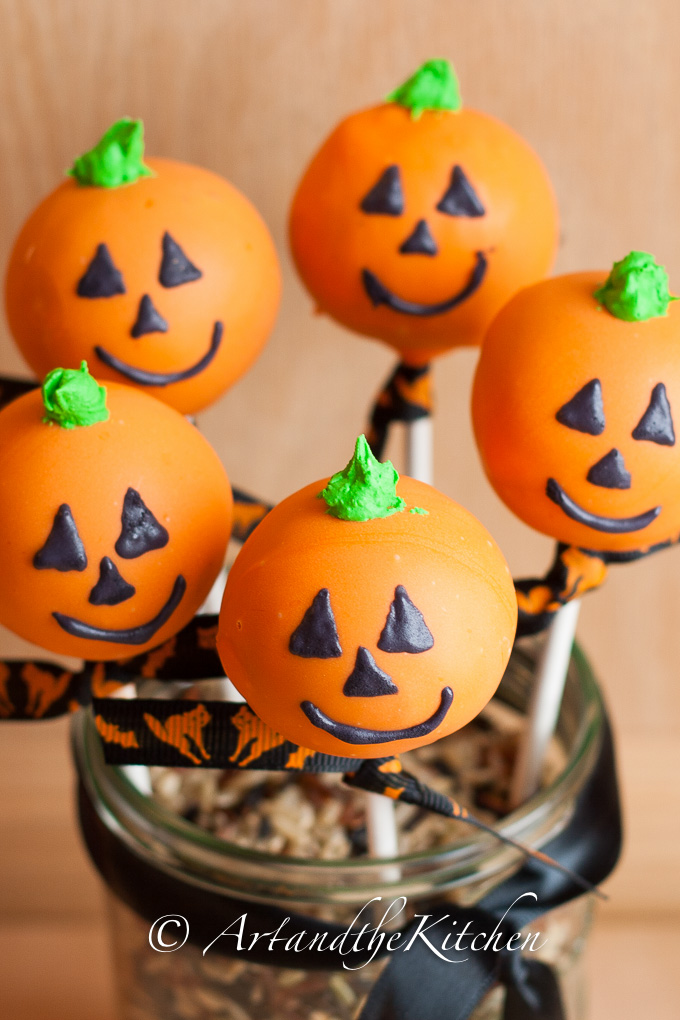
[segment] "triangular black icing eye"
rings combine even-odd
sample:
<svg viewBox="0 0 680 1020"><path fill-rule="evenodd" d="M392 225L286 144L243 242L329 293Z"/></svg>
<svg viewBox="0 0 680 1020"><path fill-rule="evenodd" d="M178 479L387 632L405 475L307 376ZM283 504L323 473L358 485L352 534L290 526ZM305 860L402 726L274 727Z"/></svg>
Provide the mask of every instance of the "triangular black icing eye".
<svg viewBox="0 0 680 1020"><path fill-rule="evenodd" d="M675 437L671 410L664 384L660 383L653 388L649 404L638 424L632 433L633 439L650 441L662 445L671 446L675 445Z"/></svg>
<svg viewBox="0 0 680 1020"><path fill-rule="evenodd" d="M566 403L557 411L556 418L559 423L575 430L595 436L602 434L605 428L605 419L601 384L599 379L593 379L587 383Z"/></svg>
<svg viewBox="0 0 680 1020"><path fill-rule="evenodd" d="M145 504L140 495L134 488L128 488L124 500L121 518L122 527L120 535L115 545L115 549L118 555L126 559L136 558L150 551L164 547L169 542L169 536L167 531L157 520L154 515Z"/></svg>
<svg viewBox="0 0 680 1020"><path fill-rule="evenodd" d="M301 622L290 637L289 650L292 654L305 658L331 658L340 657L342 653L334 617L330 602L330 591L325 587L319 591L306 611Z"/></svg>
<svg viewBox="0 0 680 1020"><path fill-rule="evenodd" d="M390 165L384 171L376 183L365 196L359 205L363 212L370 214L379 214L393 216L400 216L404 211L404 199L399 168L395 165Z"/></svg>
<svg viewBox="0 0 680 1020"><path fill-rule="evenodd" d="M87 558L84 547L77 530L70 507L66 504L62 504L56 513L50 533L44 545L34 556L33 565L36 569L54 569L64 572L73 570L82 571L87 567Z"/></svg>
<svg viewBox="0 0 680 1020"><path fill-rule="evenodd" d="M203 275L200 269L191 262L181 248L168 232L165 232L162 239L162 259L159 274L159 281L164 288L171 288L200 279Z"/></svg>
<svg viewBox="0 0 680 1020"><path fill-rule="evenodd" d="M436 207L441 212L451 216L462 217L481 217L485 215L485 208L460 165L457 165L453 168L448 189Z"/></svg>
<svg viewBox="0 0 680 1020"><path fill-rule="evenodd" d="M125 294L126 290L121 273L116 267L107 246L103 243L98 245L94 256L84 274L78 282L76 290L79 297L92 298L105 298L120 294Z"/></svg>
<svg viewBox="0 0 680 1020"><path fill-rule="evenodd" d="M420 611L412 602L403 586L399 585L395 590L395 596L390 608L385 626L380 636L377 647L386 652L397 653L401 652L418 653L426 651L433 647L434 639Z"/></svg>

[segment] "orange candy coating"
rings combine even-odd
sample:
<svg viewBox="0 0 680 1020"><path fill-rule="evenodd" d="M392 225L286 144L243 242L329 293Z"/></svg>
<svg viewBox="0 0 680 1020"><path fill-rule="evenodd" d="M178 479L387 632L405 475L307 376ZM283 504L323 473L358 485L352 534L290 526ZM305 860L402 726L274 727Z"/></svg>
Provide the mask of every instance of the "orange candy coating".
<svg viewBox="0 0 680 1020"><path fill-rule="evenodd" d="M223 563L231 525L232 498L228 479L216 454L194 426L172 408L130 386L107 384L108 421L70 429L42 422L44 410L39 390L21 397L0 411L0 557L4 568L0 588L0 622L24 638L53 652L98 661L135 655L164 642L189 622L207 595ZM121 533L124 498L132 488L168 534L167 544L127 559L114 549ZM65 503L69 508L88 561L84 570L36 569L33 560L49 538L57 511ZM138 627L154 619L170 597L179 575L186 580L186 591L167 621L142 643L85 638L67 633L52 615L55 611L98 628L121 630ZM92 604L88 599L100 576L100 563L107 556L126 583L135 588L134 594L117 604Z"/></svg>
<svg viewBox="0 0 680 1020"><path fill-rule="evenodd" d="M116 188L82 186L70 177L42 201L23 226L12 251L6 278L6 307L11 331L28 364L41 377L57 363L74 366L87 359L96 377L136 385L135 381L101 361L93 349L98 345L132 368L163 374L183 372L198 364L210 349L215 323L223 323L223 339L212 361L190 378L168 384L142 387L184 413L194 413L219 398L254 362L273 327L280 296L280 271L272 240L262 219L250 202L226 180L200 167L164 159L148 159L147 164L157 174ZM80 297L75 291L101 243L105 244L123 280L126 292L98 298ZM163 287L159 280L163 236L167 231L203 277L177 286ZM166 332L148 332L135 339L131 335L144 294L168 325Z"/></svg>
<svg viewBox="0 0 680 1020"><path fill-rule="evenodd" d="M341 122L316 153L297 188L290 215L290 242L299 274L321 310L355 332L386 341L408 362L423 362L454 347L479 344L490 320L516 290L543 277L551 266L557 242L557 210L552 188L542 163L524 140L505 124L486 114L464 108L457 112L426 110L417 120L402 106L390 102L353 114ZM456 307L442 314L420 315L401 314L384 304L374 307L362 283L362 269L368 269L399 298L427 306L446 301L466 287L481 251L489 264L479 288ZM401 215L366 214L360 204L388 166L399 167L405 207ZM447 189L454 166L461 167L486 211L482 216L450 216L436 209ZM425 221L438 250L435 255L403 254L399 250L421 219Z"/></svg>
<svg viewBox="0 0 680 1020"><path fill-rule="evenodd" d="M261 720L295 743L331 754L369 758L400 753L453 732L475 717L494 694L510 655L517 614L513 583L501 552L481 524L464 509L432 487L402 476L396 491L409 505L427 509L427 515L405 511L387 517L361 522L339 520L326 513L326 503L316 497L328 480L309 485L280 503L247 539L230 572L220 615L217 645L226 673ZM288 649L291 637L320 590L327 589L342 654L331 658L304 658ZM427 720L436 712L446 685L453 689L453 703L443 721L425 736L368 743L348 742L312 724L299 706L309 700L334 721L375 731L401 731ZM383 651L377 646L398 586L403 586L434 639L433 647L418 653ZM359 647L369 652L378 668L388 675L399 691L379 696L348 696L342 691L356 663Z"/></svg>
<svg viewBox="0 0 680 1020"><path fill-rule="evenodd" d="M597 550L623 552L642 549L680 535L680 446L635 439L632 434L648 408L654 387L663 383L673 416L680 412L680 307L671 302L666 316L631 322L614 317L592 295L609 275L605 271L570 274L543 281L517 294L495 319L484 342L474 384L472 410L475 435L487 476L504 503L530 526L565 543ZM587 384L596 379L600 382L605 423L600 435L588 434L560 423L555 415ZM549 478L554 479L574 502L589 513L614 520L638 516L660 505L662 511L648 526L617 534L572 519L545 493ZM613 450L618 451L630 476L629 488L610 488L587 480L592 467Z"/></svg>

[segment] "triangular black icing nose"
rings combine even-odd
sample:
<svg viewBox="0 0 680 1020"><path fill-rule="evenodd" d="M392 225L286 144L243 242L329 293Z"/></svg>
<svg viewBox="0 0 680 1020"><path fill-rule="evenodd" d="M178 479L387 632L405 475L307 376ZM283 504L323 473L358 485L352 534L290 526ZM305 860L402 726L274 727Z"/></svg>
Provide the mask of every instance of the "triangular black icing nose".
<svg viewBox="0 0 680 1020"><path fill-rule="evenodd" d="M117 605L130 598L135 594L135 588L124 580L112 560L108 557L104 557L100 563L100 576L98 581L91 591L89 597L89 602L94 605Z"/></svg>
<svg viewBox="0 0 680 1020"><path fill-rule="evenodd" d="M432 256L437 254L438 248L425 219L419 220L414 229L407 239L403 242L399 249L400 253L405 254L421 254Z"/></svg>
<svg viewBox="0 0 680 1020"><path fill-rule="evenodd" d="M149 295L145 294L141 298L136 320L130 331L133 338L138 338L146 334L156 332L168 332L168 323L160 314L155 307Z"/></svg>
<svg viewBox="0 0 680 1020"><path fill-rule="evenodd" d="M389 676L379 668L370 652L365 647L359 646L357 653L354 669L347 679L343 688L344 695L350 697L373 697L394 694L398 693L398 689Z"/></svg>
<svg viewBox="0 0 680 1020"><path fill-rule="evenodd" d="M619 450L614 448L591 467L587 475L587 480L593 484L601 487L613 489L629 489L631 485L631 474L626 470L623 457Z"/></svg>

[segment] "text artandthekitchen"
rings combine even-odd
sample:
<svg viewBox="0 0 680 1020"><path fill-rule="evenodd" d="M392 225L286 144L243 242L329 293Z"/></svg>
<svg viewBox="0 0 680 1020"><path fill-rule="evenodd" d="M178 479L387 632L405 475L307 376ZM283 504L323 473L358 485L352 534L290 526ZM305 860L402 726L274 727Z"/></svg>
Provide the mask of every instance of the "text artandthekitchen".
<svg viewBox="0 0 680 1020"><path fill-rule="evenodd" d="M509 936L501 930L507 914L524 898L538 900L534 892L526 892L516 898L490 932L469 933L470 920L457 931L458 921L450 919L448 914L433 919L431 914L415 914L408 931L394 931L394 923L407 906L407 897L397 897L389 904L378 924L362 920L372 905L382 902L382 897L375 897L365 904L345 931L331 938L328 932L285 932L292 918L287 917L271 932L247 932L248 915L244 912L228 924L202 951L203 956L221 939L235 939L230 951L246 954L258 946L260 953L264 947L271 952L331 951L349 959L342 961L345 970L359 970L372 961L379 952L409 951L420 939L438 957L448 963L461 963L468 959L467 952L494 951L536 951L546 944L547 938L540 942L541 932L516 932ZM149 944L157 952L175 952L183 947L189 936L190 928L188 920L182 915L168 914L156 919L149 932ZM351 962L352 953L361 954L363 960L354 967Z"/></svg>

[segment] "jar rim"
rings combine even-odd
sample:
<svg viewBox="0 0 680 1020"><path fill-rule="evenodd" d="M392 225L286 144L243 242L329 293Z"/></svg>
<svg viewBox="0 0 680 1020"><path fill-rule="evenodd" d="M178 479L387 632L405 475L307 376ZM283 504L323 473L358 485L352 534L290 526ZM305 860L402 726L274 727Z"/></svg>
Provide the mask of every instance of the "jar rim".
<svg viewBox="0 0 680 1020"><path fill-rule="evenodd" d="M422 895L430 891L488 882L495 884L521 863L523 855L485 833L471 827L469 836L458 837L445 845L388 858L357 858L338 860L322 860L286 856L243 847L226 841L179 816L140 791L125 773L125 767L106 765L91 710L75 714L72 723L72 746L78 773L94 809L110 833L135 854L169 874L221 893L237 891L243 899L289 898L304 902L353 901L372 893ZM564 767L553 781L492 826L496 831L533 848L542 846L564 828L571 816L573 804L597 757L604 718L604 707L598 686L584 652L575 644L569 670L560 720L569 701L578 718ZM535 661L535 655L520 649L512 655ZM516 696L503 699L516 703Z"/></svg>

